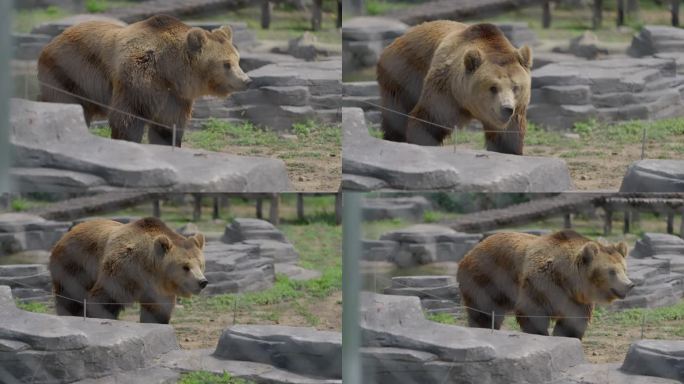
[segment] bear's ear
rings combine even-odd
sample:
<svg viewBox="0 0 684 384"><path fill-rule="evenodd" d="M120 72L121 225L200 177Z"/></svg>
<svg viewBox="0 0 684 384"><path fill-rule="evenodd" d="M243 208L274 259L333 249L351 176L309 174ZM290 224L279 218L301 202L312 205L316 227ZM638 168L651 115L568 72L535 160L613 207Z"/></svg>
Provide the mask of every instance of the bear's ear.
<svg viewBox="0 0 684 384"><path fill-rule="evenodd" d="M532 52L528 45L523 45L518 51L518 57L520 64L524 67L528 69L531 69L533 63Z"/></svg>
<svg viewBox="0 0 684 384"><path fill-rule="evenodd" d="M195 27L190 29L187 34L187 45L189 52L194 54L200 52L202 48L206 43L208 39L207 38L206 33L203 29Z"/></svg>
<svg viewBox="0 0 684 384"><path fill-rule="evenodd" d="M476 71L482 63L482 56L479 50L473 49L466 52L464 59L464 64L467 72L472 73Z"/></svg>
<svg viewBox="0 0 684 384"><path fill-rule="evenodd" d="M619 242L615 247L618 252L624 257L626 257L628 252L628 248L626 243L624 242Z"/></svg>
<svg viewBox="0 0 684 384"><path fill-rule="evenodd" d="M167 253L173 246L171 240L165 235L160 235L155 238L154 243L154 249L156 256L160 257L164 257Z"/></svg>
<svg viewBox="0 0 684 384"><path fill-rule="evenodd" d="M204 248L203 247L205 243L205 238L203 234L202 233L199 233L195 234L188 239L191 239L193 241L200 250Z"/></svg>
<svg viewBox="0 0 684 384"><path fill-rule="evenodd" d="M599 248L597 244L593 242L588 242L590 243L585 244L582 249L580 253L579 264L585 266L590 264L595 256L599 252Z"/></svg>
<svg viewBox="0 0 684 384"><path fill-rule="evenodd" d="M231 27L226 25L216 29L212 30L212 33L215 35L220 36L226 39L227 41L232 43L233 33Z"/></svg>

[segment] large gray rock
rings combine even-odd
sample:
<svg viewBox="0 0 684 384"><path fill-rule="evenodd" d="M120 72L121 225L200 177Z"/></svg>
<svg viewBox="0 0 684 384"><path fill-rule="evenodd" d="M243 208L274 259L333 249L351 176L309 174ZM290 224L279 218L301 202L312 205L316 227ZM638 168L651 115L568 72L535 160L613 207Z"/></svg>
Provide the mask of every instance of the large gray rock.
<svg viewBox="0 0 684 384"><path fill-rule="evenodd" d="M31 34L39 34L48 35L52 37L59 35L67 28L80 23L92 21L102 21L116 24L122 26L126 26L126 23L118 19L108 16L93 14L77 14L55 21L46 22L35 27L31 30Z"/></svg>
<svg viewBox="0 0 684 384"><path fill-rule="evenodd" d="M342 30L343 54L343 67L345 72L350 72L362 68L374 66L383 50L388 45L396 38L402 35L409 27L405 24L399 21L393 19L377 17L356 17L345 21Z"/></svg>
<svg viewBox="0 0 684 384"><path fill-rule="evenodd" d="M377 253L386 250L393 252L387 254L388 258L382 261L393 262L400 267L407 267L438 262L459 262L463 256L479 242L483 235L478 234L470 234L459 232L444 226L429 224L418 224L409 227L383 234L380 238L383 243L369 243L364 246L364 251L373 254L363 258L367 260L380 261ZM392 246L387 242L392 242L397 245Z"/></svg>
<svg viewBox="0 0 684 384"><path fill-rule="evenodd" d="M246 218L235 218L230 224L226 226L222 240L224 243L237 243L249 240L273 240L285 243L287 241L281 231L277 229L274 225L265 220Z"/></svg>
<svg viewBox="0 0 684 384"><path fill-rule="evenodd" d="M618 58L591 61L581 60L567 60L549 64L532 71L532 95L527 116L530 121L550 129L571 129L575 123L596 119L610 122L640 119L647 120L662 118L681 117L684 113L681 92L684 86L684 78L677 75L677 62L673 59L648 57L650 58Z"/></svg>
<svg viewBox="0 0 684 384"><path fill-rule="evenodd" d="M641 28L640 34L635 35L628 50L628 54L635 57L651 56L652 55L665 52L681 52L684 48L684 30L675 27L656 25L648 25Z"/></svg>
<svg viewBox="0 0 684 384"><path fill-rule="evenodd" d="M432 208L431 204L424 196L412 196L408 197L383 197L363 198L362 216L364 221L370 221L394 219L407 219L411 221L422 221L424 212Z"/></svg>
<svg viewBox="0 0 684 384"><path fill-rule="evenodd" d="M684 382L684 341L680 340L640 340L631 345L624 362L622 366L622 370L628 372L638 374L675 379Z"/></svg>
<svg viewBox="0 0 684 384"><path fill-rule="evenodd" d="M220 242L209 242L205 245L204 252L206 268L205 275L210 284L203 290L203 294L211 295L215 294L236 293L258 291L270 288L275 281L275 271L274 260L261 254L258 245L234 244L227 244Z"/></svg>
<svg viewBox="0 0 684 384"><path fill-rule="evenodd" d="M185 350L173 351L164 355L160 359L160 365L176 371L186 372L191 371L205 371L220 375L226 372L230 372L231 376L260 383L279 384L342 384L342 379L328 379L301 375L266 364L251 361L229 360L215 356L212 350L203 349Z"/></svg>
<svg viewBox="0 0 684 384"><path fill-rule="evenodd" d="M671 259L667 257L662 258L654 257L647 257L641 258L627 257L627 273L630 279L636 286L628 294L624 299L617 300L610 304L610 308L617 310L621 310L631 308L652 308L673 305L681 301L684 296L684 274L679 273L671 270Z"/></svg>
<svg viewBox="0 0 684 384"><path fill-rule="evenodd" d="M151 366L158 355L179 349L173 329L170 325L144 324L98 319L85 319L77 317L64 317L26 312L15 307L9 287L0 286L0 369L0 375L11 382L61 383L99 377L123 371L130 371Z"/></svg>
<svg viewBox="0 0 684 384"><path fill-rule="evenodd" d="M371 293L363 293L361 299L361 316L362 346L373 349L364 351L369 357L364 360L365 381L379 383L441 383L445 382L462 383L489 383L500 382L503 377L506 383L527 383L548 382L561 371L584 362L581 344L577 339L549 337L504 331L496 331L439 324L425 319L418 298L412 297L379 295Z"/></svg>
<svg viewBox="0 0 684 384"><path fill-rule="evenodd" d="M665 160L647 159L637 161L631 164L627 170L620 188L620 192L680 192L684 191L684 160Z"/></svg>
<svg viewBox="0 0 684 384"><path fill-rule="evenodd" d="M155 145L146 145L97 137L87 131L81 106L37 102L13 99L11 105L11 124L10 141L15 152L14 166L22 168L54 168L93 175L105 181L109 187L124 188L163 188L189 191L254 192L291 190L284 163L280 160L233 156L228 154ZM34 191L55 190L62 181L38 188ZM99 181L85 180L83 184L103 188ZM65 191L72 192L75 186L70 182Z"/></svg>
<svg viewBox="0 0 684 384"><path fill-rule="evenodd" d="M50 295L51 289L51 279L50 274L46 266L41 264L17 264L15 265L0 265L0 286L8 286L14 290L16 288L34 288L43 290Z"/></svg>
<svg viewBox="0 0 684 384"><path fill-rule="evenodd" d="M6 213L0 215L0 256L15 253L32 250L48 250L60 239L63 234L67 232L71 224L66 222L50 221L38 216L24 213Z"/></svg>
<svg viewBox="0 0 684 384"><path fill-rule="evenodd" d="M333 379L342 379L342 340L340 332L318 331L312 328L279 326L243 325L238 325L227 329L223 332L213 356L222 358L264 363L292 372L305 375Z"/></svg>
<svg viewBox="0 0 684 384"><path fill-rule="evenodd" d="M631 374L620 370L620 364L580 364L565 371L548 384L675 384L679 381L649 376Z"/></svg>
<svg viewBox="0 0 684 384"><path fill-rule="evenodd" d="M456 151L447 147L428 147L411 144L386 141L372 137L368 132L363 112L360 108L343 108L343 174L370 177L384 181L388 188L405 190L456 189L460 191L552 192L566 191L573 188L567 167L564 161L560 159L509 155L493 152L466 150ZM342 188L349 190L356 185L343 178Z"/></svg>
<svg viewBox="0 0 684 384"><path fill-rule="evenodd" d="M675 254L684 255L684 239L678 236L664 233L644 233L641 239L637 240L633 249L630 255L637 258L648 258L663 254Z"/></svg>

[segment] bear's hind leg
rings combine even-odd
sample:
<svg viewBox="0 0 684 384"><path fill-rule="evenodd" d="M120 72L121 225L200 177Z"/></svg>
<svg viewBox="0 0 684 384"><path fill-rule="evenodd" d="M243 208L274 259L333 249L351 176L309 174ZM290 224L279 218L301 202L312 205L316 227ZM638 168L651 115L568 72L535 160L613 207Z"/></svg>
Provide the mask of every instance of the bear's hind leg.
<svg viewBox="0 0 684 384"><path fill-rule="evenodd" d="M175 143L173 143L173 131L165 126L155 125L150 124L148 132L149 142L151 144L167 145L169 146L174 145L177 147L181 147L181 144L184 130L183 127L179 126L176 127Z"/></svg>
<svg viewBox="0 0 684 384"><path fill-rule="evenodd" d="M111 139L123 140L141 143L144 133L145 122L133 116L140 115L131 111L134 111L123 98L126 96L115 95L112 100L112 109L109 113L108 118L111 129Z"/></svg>
<svg viewBox="0 0 684 384"><path fill-rule="evenodd" d="M62 285L58 283L53 283L53 291L55 295L55 310L57 315L64 316L78 316L83 314L83 307L82 302L77 301L76 299L72 299L71 297L65 289L63 289Z"/></svg>
<svg viewBox="0 0 684 384"><path fill-rule="evenodd" d="M582 339L588 325L588 319L574 318L561 318L556 321L555 326L553 330L553 336L571 337L575 338Z"/></svg>
<svg viewBox="0 0 684 384"><path fill-rule="evenodd" d="M87 304L86 313L87 317L111 319L118 319L120 312L124 309L124 305L119 303L109 294L104 289L97 285L96 285L91 291L87 299L86 306Z"/></svg>

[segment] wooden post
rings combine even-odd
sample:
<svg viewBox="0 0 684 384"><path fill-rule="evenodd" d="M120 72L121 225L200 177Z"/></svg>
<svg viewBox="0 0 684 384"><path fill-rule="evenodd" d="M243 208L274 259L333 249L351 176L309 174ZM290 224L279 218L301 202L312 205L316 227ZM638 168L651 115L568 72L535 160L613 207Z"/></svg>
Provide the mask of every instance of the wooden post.
<svg viewBox="0 0 684 384"><path fill-rule="evenodd" d="M609 208L604 208L605 212L604 232L604 236L609 236L612 232L612 210Z"/></svg>
<svg viewBox="0 0 684 384"><path fill-rule="evenodd" d="M627 208L624 212L624 220L623 233L625 234L630 233L631 213L632 212L628 209Z"/></svg>
<svg viewBox="0 0 684 384"><path fill-rule="evenodd" d="M337 28L342 28L343 17L343 9L342 0L338 0L337 3L338 6L337 11L337 20L336 24Z"/></svg>
<svg viewBox="0 0 684 384"><path fill-rule="evenodd" d="M193 212L193 221L196 222L200 220L201 218L201 195L199 194L194 194L193 197L194 197Z"/></svg>
<svg viewBox="0 0 684 384"><path fill-rule="evenodd" d="M669 234L673 234L674 230L674 213L673 211L669 211L667 214L667 233Z"/></svg>
<svg viewBox="0 0 684 384"><path fill-rule="evenodd" d="M297 218L300 222L304 220L304 198L302 193L297 193L296 197L297 197L296 207L297 211Z"/></svg>
<svg viewBox="0 0 684 384"><path fill-rule="evenodd" d="M256 216L258 219L262 219L263 218L262 199L261 197L257 197L256 202Z"/></svg>
<svg viewBox="0 0 684 384"><path fill-rule="evenodd" d="M160 200L158 199L154 199L153 202L153 217L158 218L162 217L161 216Z"/></svg>
<svg viewBox="0 0 684 384"><path fill-rule="evenodd" d="M342 203L343 199L342 192L338 192L335 196L335 210L336 224L340 225L342 222L342 210L343 208Z"/></svg>
<svg viewBox="0 0 684 384"><path fill-rule="evenodd" d="M676 26L675 27L679 26L679 5L681 0L671 0L671 20L672 26Z"/></svg>
<svg viewBox="0 0 684 384"><path fill-rule="evenodd" d="M593 9L592 24L592 28L595 30L601 28L602 22L602 10L603 0L594 0Z"/></svg>
<svg viewBox="0 0 684 384"><path fill-rule="evenodd" d="M617 26L623 26L625 22L625 0L617 0L617 21L616 19Z"/></svg>
<svg viewBox="0 0 684 384"><path fill-rule="evenodd" d="M312 30L314 31L318 31L321 29L322 19L322 0L313 0L312 19L311 18L312 24Z"/></svg>
<svg viewBox="0 0 684 384"><path fill-rule="evenodd" d="M218 196L214 196L213 199L213 210L212 217L214 220L219 219L220 215L221 206L220 201L220 197Z"/></svg>
<svg viewBox="0 0 684 384"><path fill-rule="evenodd" d="M270 28L272 8L272 4L270 1L266 0L262 0L261 7L261 25L262 29L268 29Z"/></svg>
<svg viewBox="0 0 684 384"><path fill-rule="evenodd" d="M570 213L566 213L564 216L564 228L567 229L571 229L572 227L572 214Z"/></svg>
<svg viewBox="0 0 684 384"><path fill-rule="evenodd" d="M280 199L279 194L275 193L271 195L270 211L269 214L271 224L275 225L275 226L279 225L279 201Z"/></svg>
<svg viewBox="0 0 684 384"><path fill-rule="evenodd" d="M679 234L680 238L684 239L684 208L680 210L681 215L680 232Z"/></svg>
<svg viewBox="0 0 684 384"><path fill-rule="evenodd" d="M542 25L544 29L546 29L550 28L551 24L552 15L551 14L551 7L550 0L545 0L542 5L543 14L542 15Z"/></svg>

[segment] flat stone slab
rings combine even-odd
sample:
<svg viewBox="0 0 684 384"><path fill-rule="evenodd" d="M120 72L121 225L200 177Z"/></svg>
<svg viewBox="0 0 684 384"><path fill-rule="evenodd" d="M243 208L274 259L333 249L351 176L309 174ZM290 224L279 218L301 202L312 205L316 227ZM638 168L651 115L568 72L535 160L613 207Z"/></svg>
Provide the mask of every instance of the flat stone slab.
<svg viewBox="0 0 684 384"><path fill-rule="evenodd" d="M48 220L36 215L21 213L6 213L0 215L0 256L27 251L40 250L48 250L54 245L69 228L71 224L67 222L60 222Z"/></svg>
<svg viewBox="0 0 684 384"><path fill-rule="evenodd" d="M10 141L15 152L14 166L26 168L54 168L93 175L103 179L109 186L119 188L162 188L187 192L261 192L286 191L292 189L284 164L281 160L239 156L200 150L154 145L147 145L104 138L93 135L87 130L81 106L75 105L36 102L12 98L10 120L11 124Z"/></svg>
<svg viewBox="0 0 684 384"><path fill-rule="evenodd" d="M432 208L432 204L423 196L413 196L409 197L383 197L363 198L362 216L364 221L369 221L393 219L400 218L415 221L422 221L424 212Z"/></svg>
<svg viewBox="0 0 684 384"><path fill-rule="evenodd" d="M238 325L226 329L221 336L213 356L221 358L257 362L272 365L295 373L332 379L341 379L342 375L342 340L340 332L319 331L312 328L262 325Z"/></svg>
<svg viewBox="0 0 684 384"><path fill-rule="evenodd" d="M405 354L393 349L383 360L390 364L411 362L413 371L418 370L423 377L422 383L465 382L496 382L504 376L507 383L549 382L560 371L585 362L580 340L574 339L534 335L505 331L496 331L439 324L425 319L418 297L390 296L364 292L361 297L361 316L362 346L372 348L391 348L405 350ZM375 377L367 377L368 382L375 382ZM406 383L416 382L407 379Z"/></svg>
<svg viewBox="0 0 684 384"><path fill-rule="evenodd" d="M410 190L451 190L456 189L462 192L559 192L573 189L568 169L564 161L560 159L509 155L484 151L460 150L456 152L450 147L428 147L411 144L391 142L371 137L366 126L363 110L359 108L343 108L343 174L375 178L384 181L387 189ZM347 182L342 187L349 190L354 185Z"/></svg>
<svg viewBox="0 0 684 384"><path fill-rule="evenodd" d="M664 233L644 233L641 239L637 240L634 248L630 255L637 258L647 258L662 254L675 254L684 255L684 239L678 236Z"/></svg>
<svg viewBox="0 0 684 384"><path fill-rule="evenodd" d="M261 254L258 245L236 244L227 244L215 241L209 241L205 246L204 250L206 270L205 275L209 281L209 285L201 293L208 295L259 291L270 288L275 281L275 271L274 260Z"/></svg>
<svg viewBox="0 0 684 384"><path fill-rule="evenodd" d="M620 370L620 364L581 364L567 370L560 375L560 378L549 382L549 384L675 384L680 381L648 376L631 374Z"/></svg>
<svg viewBox="0 0 684 384"><path fill-rule="evenodd" d="M675 379L684 382L684 341L680 340L640 340L631 345L624 362L621 369L631 373Z"/></svg>
<svg viewBox="0 0 684 384"><path fill-rule="evenodd" d="M281 242L287 242L282 232L269 222L261 219L243 218L237 218L227 225L224 231L224 235L221 241L228 243L236 243L248 240L273 240Z"/></svg>
<svg viewBox="0 0 684 384"><path fill-rule="evenodd" d="M148 367L157 356L179 348L176 339L174 331L170 325L144 324L119 321L50 315L27 312L16 308L9 287L0 285L0 365L3 369L3 373L21 382L69 382Z"/></svg>
<svg viewBox="0 0 684 384"><path fill-rule="evenodd" d="M663 160L648 159L633 162L627 170L620 188L620 192L680 192L684 191L684 160Z"/></svg>
<svg viewBox="0 0 684 384"><path fill-rule="evenodd" d="M206 371L217 374L223 374L223 372L229 372L234 377L261 383L286 384L342 384L342 379L325 379L305 376L277 368L271 365L249 361L227 360L215 355L212 350L206 349L200 349L196 350L183 350L173 351L161 357L160 364L165 367L178 371Z"/></svg>

